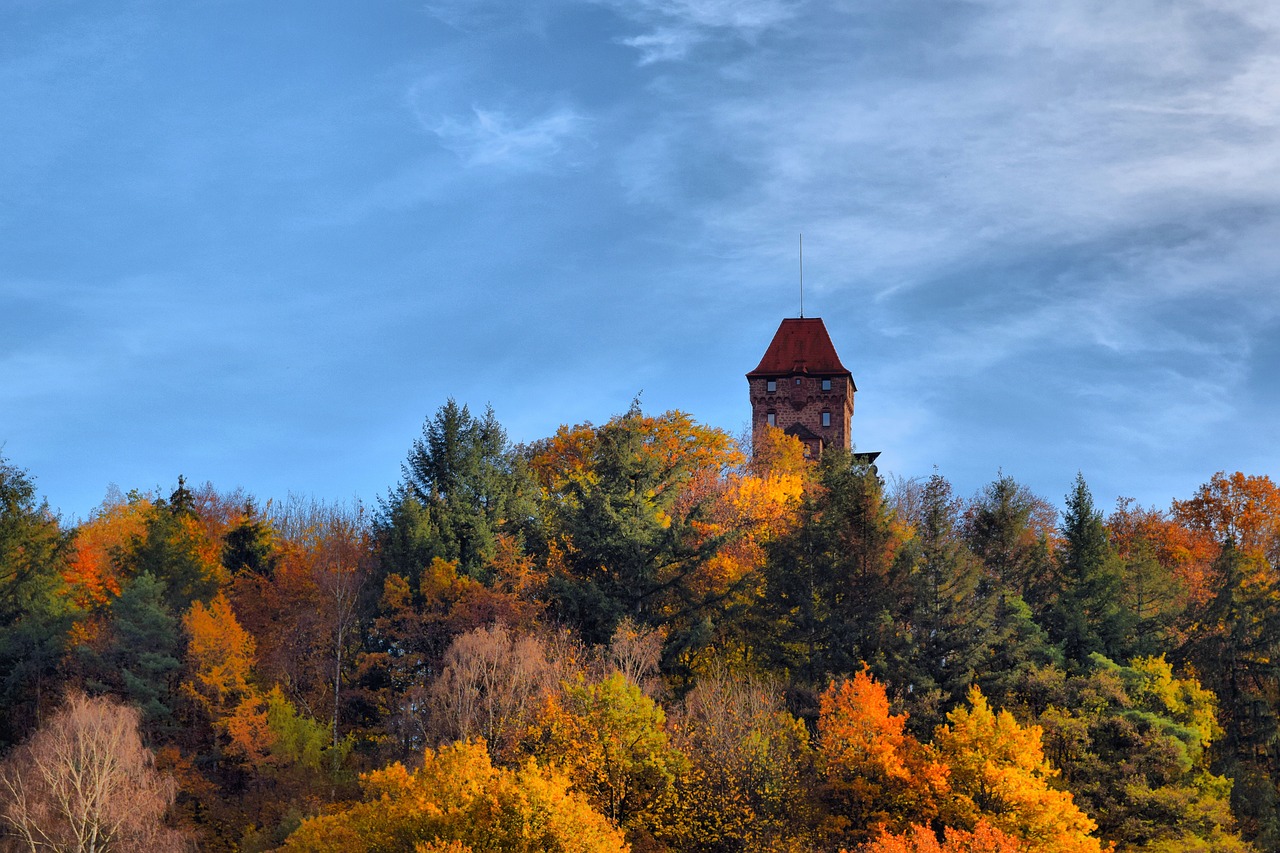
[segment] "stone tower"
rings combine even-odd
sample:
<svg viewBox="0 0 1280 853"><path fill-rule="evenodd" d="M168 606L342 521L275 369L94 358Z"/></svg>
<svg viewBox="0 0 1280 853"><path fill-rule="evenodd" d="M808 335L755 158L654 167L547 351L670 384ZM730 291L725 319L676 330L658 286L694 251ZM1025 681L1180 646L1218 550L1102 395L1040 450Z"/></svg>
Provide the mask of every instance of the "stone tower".
<svg viewBox="0 0 1280 853"><path fill-rule="evenodd" d="M818 318L792 318L783 320L758 366L747 374L752 410L753 431L769 423L798 438L804 444L807 455L817 458L825 447L851 448L851 426L856 388L850 371L842 365L822 320Z"/></svg>

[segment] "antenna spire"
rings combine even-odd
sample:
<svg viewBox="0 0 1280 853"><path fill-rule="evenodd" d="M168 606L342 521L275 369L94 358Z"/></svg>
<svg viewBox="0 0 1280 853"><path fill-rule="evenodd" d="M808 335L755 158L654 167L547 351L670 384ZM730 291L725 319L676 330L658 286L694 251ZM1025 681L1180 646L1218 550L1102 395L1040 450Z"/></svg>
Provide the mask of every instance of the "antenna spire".
<svg viewBox="0 0 1280 853"><path fill-rule="evenodd" d="M800 232L799 239L799 274L800 296L800 318L804 319L804 301L803 278L803 236Z"/></svg>

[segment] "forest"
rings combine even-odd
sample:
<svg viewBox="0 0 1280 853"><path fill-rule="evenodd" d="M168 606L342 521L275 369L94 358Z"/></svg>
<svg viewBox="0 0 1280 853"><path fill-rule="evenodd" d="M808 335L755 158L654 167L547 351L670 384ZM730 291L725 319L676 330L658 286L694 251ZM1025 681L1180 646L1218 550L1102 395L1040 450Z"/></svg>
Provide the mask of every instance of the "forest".
<svg viewBox="0 0 1280 853"><path fill-rule="evenodd" d="M536 442L514 445L491 410L478 414L450 400L409 437L400 479L369 507L291 497L275 502L205 484L111 493L87 520L66 524L37 493L38 473L0 456L0 849L18 851L710 851L900 853L1098 853L1105 851L1280 852L1280 489L1266 476L1221 472L1169 507L1096 506L1083 475L1057 505L1001 473L973 496L956 495L946 477L890 478L838 448L811 463L795 440L770 427L744 441L678 412L648 414L637 404L603 424L567 426Z"/></svg>

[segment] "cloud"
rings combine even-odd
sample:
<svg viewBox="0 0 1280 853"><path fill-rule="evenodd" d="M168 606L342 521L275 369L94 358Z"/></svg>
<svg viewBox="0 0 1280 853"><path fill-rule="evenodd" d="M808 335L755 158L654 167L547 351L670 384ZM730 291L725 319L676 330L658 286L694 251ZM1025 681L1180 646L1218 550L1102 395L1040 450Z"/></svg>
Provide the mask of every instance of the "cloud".
<svg viewBox="0 0 1280 853"><path fill-rule="evenodd" d="M796 4L787 0L593 0L614 10L623 17L652 29L640 35L621 38L620 42L641 51L641 65L685 59L695 47L711 40L729 37L752 41L761 33L794 17Z"/></svg>
<svg viewBox="0 0 1280 853"><path fill-rule="evenodd" d="M570 107L559 107L539 115L524 117L500 109L475 106L469 116L446 116L438 120L431 128L444 147L458 155L470 167L493 167L517 172L546 170L559 165L575 165L588 141L588 119Z"/></svg>

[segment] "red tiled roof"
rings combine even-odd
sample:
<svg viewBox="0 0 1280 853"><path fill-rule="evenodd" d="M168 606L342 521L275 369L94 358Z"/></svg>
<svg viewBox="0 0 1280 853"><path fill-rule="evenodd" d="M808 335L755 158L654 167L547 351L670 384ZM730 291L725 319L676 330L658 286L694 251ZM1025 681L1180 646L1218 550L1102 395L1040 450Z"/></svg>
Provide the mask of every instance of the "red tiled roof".
<svg viewBox="0 0 1280 853"><path fill-rule="evenodd" d="M841 363L821 318L791 318L783 320L759 365L747 375L748 378L762 376L784 376L796 373L844 375L852 375Z"/></svg>

